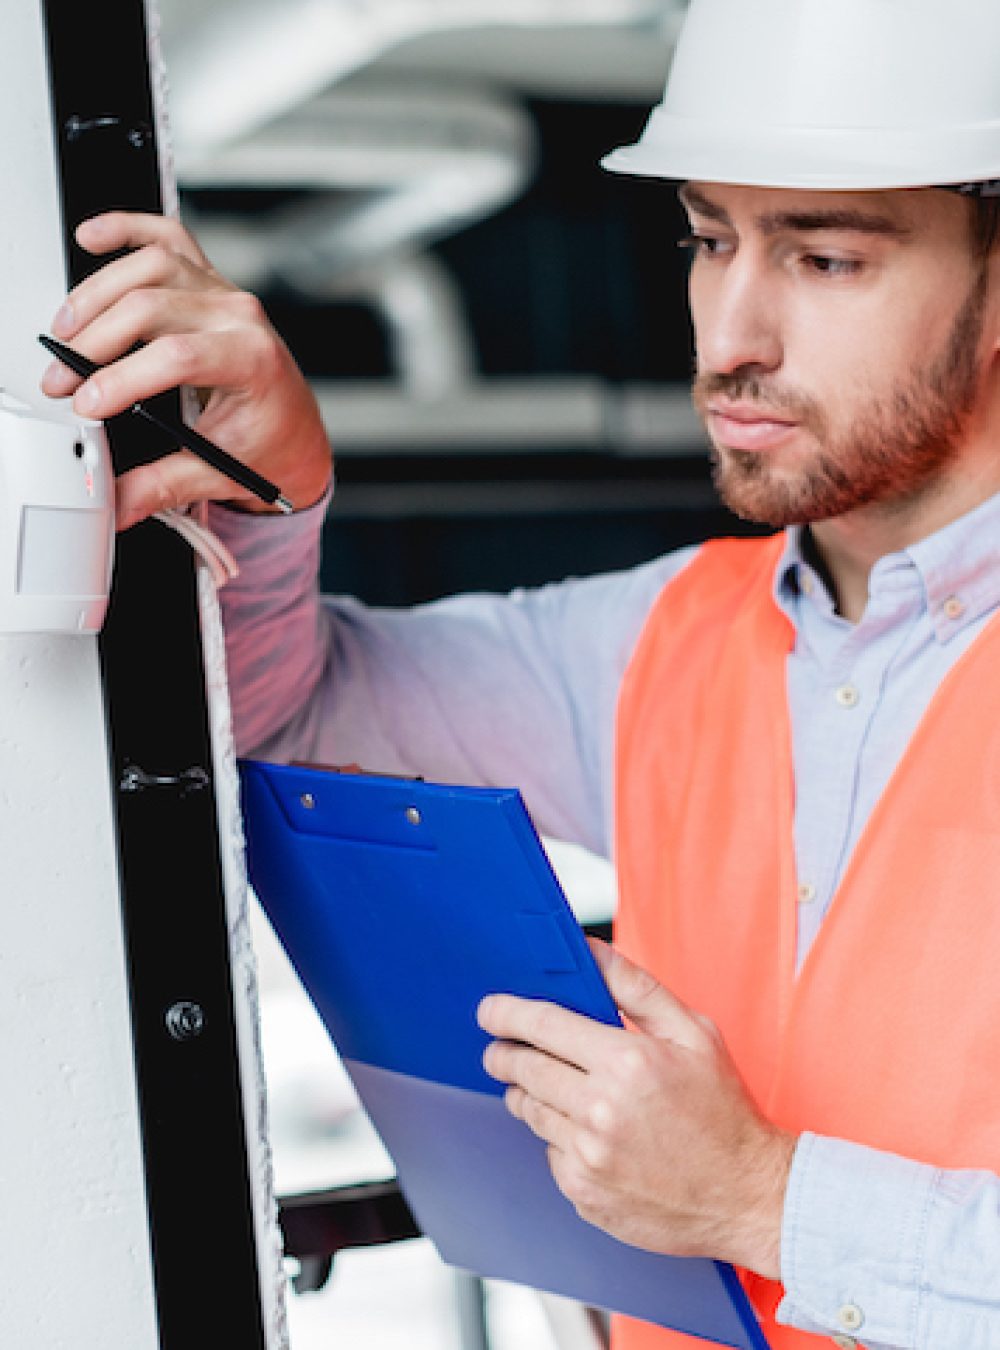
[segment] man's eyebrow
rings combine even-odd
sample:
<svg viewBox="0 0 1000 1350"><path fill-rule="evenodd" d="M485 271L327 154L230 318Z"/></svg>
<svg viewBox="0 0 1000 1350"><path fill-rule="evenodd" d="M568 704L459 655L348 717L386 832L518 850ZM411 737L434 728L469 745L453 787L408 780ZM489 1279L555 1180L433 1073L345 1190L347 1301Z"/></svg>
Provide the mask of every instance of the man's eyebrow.
<svg viewBox="0 0 1000 1350"><path fill-rule="evenodd" d="M886 215L850 208L807 211L781 211L758 216L755 223L764 234L775 234L785 232L847 231L892 238L902 238L908 236L912 231Z"/></svg>
<svg viewBox="0 0 1000 1350"><path fill-rule="evenodd" d="M719 205L707 197L698 189L689 184L685 184L678 190L678 197L684 207L707 218L728 226L732 223L729 214Z"/></svg>
<svg viewBox="0 0 1000 1350"><path fill-rule="evenodd" d="M847 231L889 238L904 238L912 232L887 214L848 207L823 209L778 211L757 216L755 223L762 233L770 235L786 232ZM727 211L692 185L686 184L679 189L678 197L686 209L731 228L732 222Z"/></svg>

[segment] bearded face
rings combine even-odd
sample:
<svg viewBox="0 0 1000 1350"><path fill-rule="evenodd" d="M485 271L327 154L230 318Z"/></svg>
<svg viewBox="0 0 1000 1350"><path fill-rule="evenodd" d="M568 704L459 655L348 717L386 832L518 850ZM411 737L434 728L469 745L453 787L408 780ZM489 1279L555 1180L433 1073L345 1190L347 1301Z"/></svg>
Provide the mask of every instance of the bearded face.
<svg viewBox="0 0 1000 1350"><path fill-rule="evenodd" d="M711 436L715 482L724 501L739 516L777 526L822 521L865 506L902 509L933 490L958 457L977 401L983 369L982 343L989 279L987 263L972 263L964 233L943 260L913 241L914 230L894 223L884 233L829 227L821 236L781 244L753 235L761 199L785 199L791 194L711 186L710 220L692 220L700 248L690 282L699 358L692 396ZM882 198L943 198L945 193L877 194ZM851 212L830 211L830 220L850 219ZM741 192L751 198L741 216L739 208ZM822 212L812 208L808 221L823 220ZM813 203L819 194L794 194Z"/></svg>

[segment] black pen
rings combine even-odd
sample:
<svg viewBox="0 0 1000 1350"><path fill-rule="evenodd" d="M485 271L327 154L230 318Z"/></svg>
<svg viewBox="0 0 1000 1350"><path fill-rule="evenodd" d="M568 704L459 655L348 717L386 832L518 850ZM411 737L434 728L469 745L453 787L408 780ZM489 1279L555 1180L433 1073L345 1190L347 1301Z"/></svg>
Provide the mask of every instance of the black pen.
<svg viewBox="0 0 1000 1350"><path fill-rule="evenodd" d="M223 450L181 421L162 417L152 412L141 402L135 402L128 411L144 419L175 438L205 462L241 486L247 489L268 505L275 505L285 514L293 512L292 503L283 495L277 486ZM71 348L44 334L39 334L39 340L46 349L81 377L89 378L103 367Z"/></svg>

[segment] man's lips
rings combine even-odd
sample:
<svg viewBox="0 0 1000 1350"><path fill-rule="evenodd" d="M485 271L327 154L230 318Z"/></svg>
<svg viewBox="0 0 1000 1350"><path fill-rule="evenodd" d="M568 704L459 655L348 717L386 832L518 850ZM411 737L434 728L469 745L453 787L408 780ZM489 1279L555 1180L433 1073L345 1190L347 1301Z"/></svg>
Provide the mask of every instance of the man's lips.
<svg viewBox="0 0 1000 1350"><path fill-rule="evenodd" d="M728 448L750 451L763 451L771 449L787 439L799 425L796 419L780 415L757 405L745 404L731 404L713 401L706 408L709 424L717 441Z"/></svg>

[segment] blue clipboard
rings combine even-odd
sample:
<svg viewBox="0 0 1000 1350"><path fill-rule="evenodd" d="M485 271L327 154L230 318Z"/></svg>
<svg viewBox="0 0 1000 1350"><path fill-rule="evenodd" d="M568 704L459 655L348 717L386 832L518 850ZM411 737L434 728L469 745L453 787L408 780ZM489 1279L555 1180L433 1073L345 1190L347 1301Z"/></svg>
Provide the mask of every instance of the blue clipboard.
<svg viewBox="0 0 1000 1350"><path fill-rule="evenodd" d="M581 1220L550 1177L544 1144L505 1110L502 1086L485 1073L480 1060L488 1039L476 1024L476 1007L485 993L506 992L550 1000L614 1026L621 1021L516 790L460 787L247 761L240 764L250 880L344 1062L366 1109L394 1161L402 1189L420 1225L447 1262L481 1275L525 1284L668 1327L738 1350L769 1350L734 1269L718 1261L660 1256L622 1243Z"/></svg>

